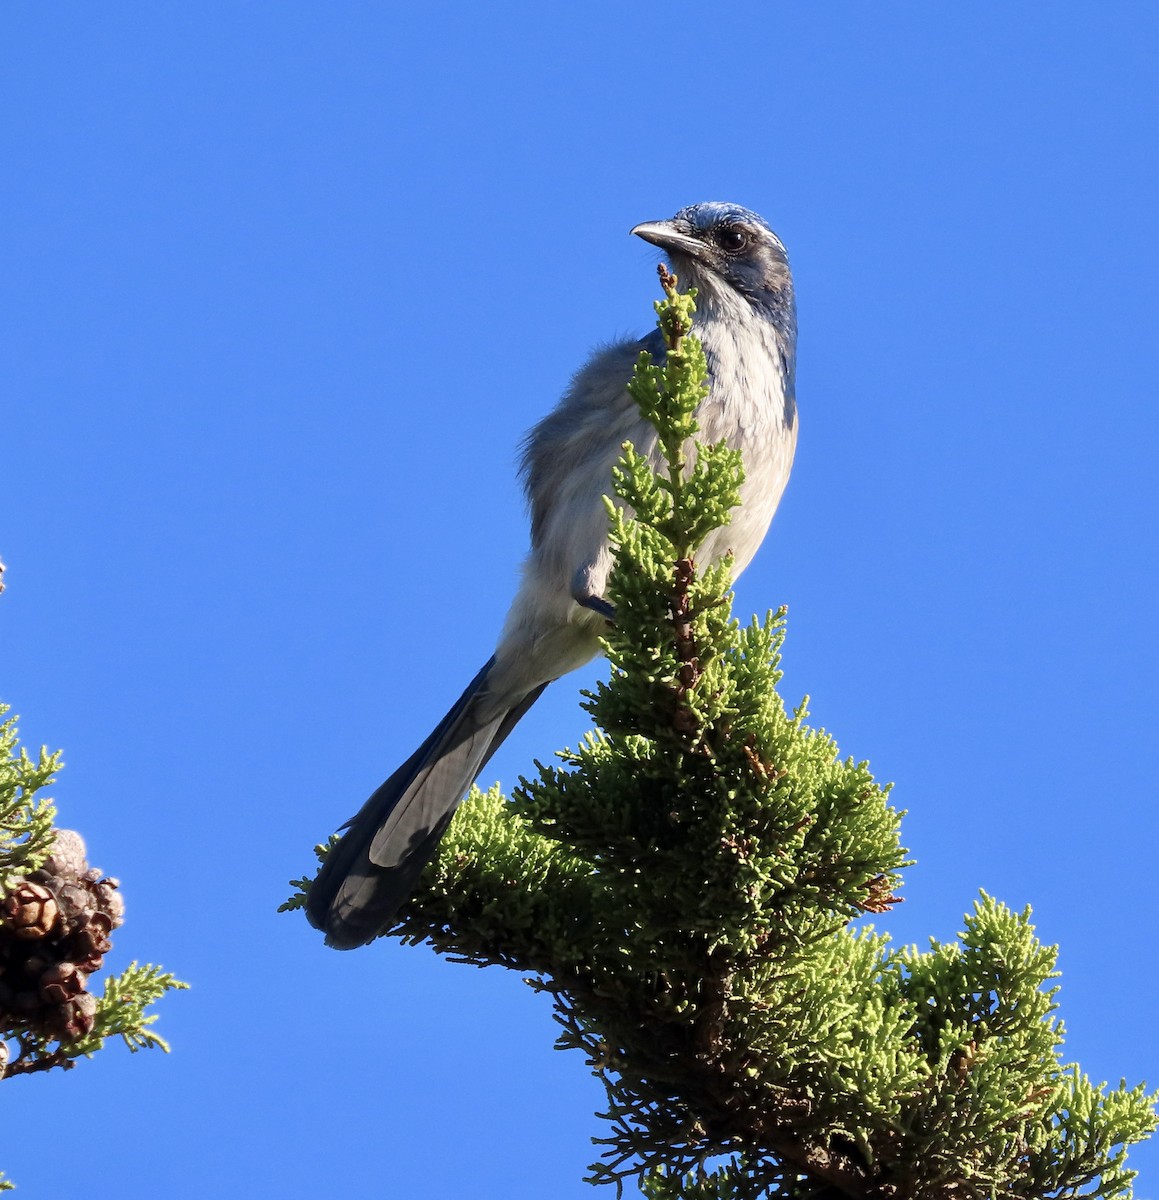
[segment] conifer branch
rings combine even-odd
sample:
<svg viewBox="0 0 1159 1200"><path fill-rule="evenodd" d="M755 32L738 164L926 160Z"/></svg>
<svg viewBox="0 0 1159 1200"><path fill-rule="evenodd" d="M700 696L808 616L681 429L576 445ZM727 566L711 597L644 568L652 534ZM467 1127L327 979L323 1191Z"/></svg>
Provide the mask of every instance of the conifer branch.
<svg viewBox="0 0 1159 1200"><path fill-rule="evenodd" d="M696 410L705 394L704 354L691 330L696 301L663 269L657 312L666 350L659 361L641 353L630 391L657 433L666 461L658 472L635 447L625 446L608 511L616 562L607 589L617 615L604 640L611 676L585 698L597 730L520 783L509 802L495 789L471 794L390 933L467 963L515 968L551 1000L560 1029L558 1048L579 1050L607 1090L606 1128L589 1180L618 1188L635 1180L652 1200L1044 1200L1131 1196L1126 1149L1155 1129L1155 1099L1139 1087L1097 1088L1061 1059L1062 1029L1055 1017L1054 951L1038 942L1028 919L983 894L956 942L899 950L856 920L895 906L908 856L899 841L900 816L864 762L841 758L832 737L807 725L804 702L789 712L777 693L784 610L742 627L731 616L729 563L701 567L694 552L738 502L744 466L727 445L696 445Z"/></svg>
<svg viewBox="0 0 1159 1200"><path fill-rule="evenodd" d="M57 1069L70 1070L80 1057L90 1057L111 1037L120 1037L130 1050L169 1047L151 1028L157 1017L148 1007L167 992L188 986L156 967L133 963L117 976L107 978L99 998L89 989L90 978L102 969L112 933L122 924L124 908L117 881L88 866L83 839L73 831L56 828L53 803L39 793L54 780L61 758L42 749L35 760L18 746L15 719L0 720L0 1080ZM0 1192L13 1186L0 1177ZM0 719L8 710L0 705Z"/></svg>

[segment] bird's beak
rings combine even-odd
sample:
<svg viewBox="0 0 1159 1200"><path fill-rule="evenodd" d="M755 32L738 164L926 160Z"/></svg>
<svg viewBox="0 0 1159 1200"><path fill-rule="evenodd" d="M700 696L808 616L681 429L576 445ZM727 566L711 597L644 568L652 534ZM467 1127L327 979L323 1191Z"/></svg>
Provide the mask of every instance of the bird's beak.
<svg viewBox="0 0 1159 1200"><path fill-rule="evenodd" d="M688 227L685 223L672 220L664 220L639 224L630 230L630 234L638 236L666 251L682 254L692 257L701 257L703 250L703 243L688 232Z"/></svg>

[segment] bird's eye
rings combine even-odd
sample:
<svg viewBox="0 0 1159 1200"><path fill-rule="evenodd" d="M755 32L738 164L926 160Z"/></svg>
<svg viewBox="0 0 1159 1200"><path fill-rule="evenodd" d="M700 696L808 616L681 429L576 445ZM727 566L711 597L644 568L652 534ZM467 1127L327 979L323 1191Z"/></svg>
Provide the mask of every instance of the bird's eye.
<svg viewBox="0 0 1159 1200"><path fill-rule="evenodd" d="M747 245L748 237L743 230L735 226L723 226L715 231L714 239L719 247L727 252L734 253L739 252Z"/></svg>

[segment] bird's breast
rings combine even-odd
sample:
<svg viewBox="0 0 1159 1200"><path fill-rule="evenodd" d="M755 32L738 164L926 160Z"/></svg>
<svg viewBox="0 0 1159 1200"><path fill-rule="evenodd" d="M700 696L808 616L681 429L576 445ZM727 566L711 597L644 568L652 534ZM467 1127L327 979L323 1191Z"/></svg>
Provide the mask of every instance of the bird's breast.
<svg viewBox="0 0 1159 1200"><path fill-rule="evenodd" d="M770 525L789 476L795 449L797 428L792 379L786 376L785 360L774 329L767 321L730 320L706 323L696 329L704 347L709 370L710 392L698 412L699 440L709 443L724 441L741 452L745 477L741 492L742 504L734 510L730 524L710 535L699 556L712 562L730 551L734 557L734 574L739 574L754 555Z"/></svg>

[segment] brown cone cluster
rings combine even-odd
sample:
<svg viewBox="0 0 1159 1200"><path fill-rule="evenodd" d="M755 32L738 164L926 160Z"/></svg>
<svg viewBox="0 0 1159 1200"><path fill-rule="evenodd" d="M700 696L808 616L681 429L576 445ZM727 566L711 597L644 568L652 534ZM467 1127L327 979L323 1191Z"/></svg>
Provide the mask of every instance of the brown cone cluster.
<svg viewBox="0 0 1159 1200"><path fill-rule="evenodd" d="M0 903L0 1027L26 1024L45 1036L67 1042L85 1035L94 1027L97 999L85 989L90 975L100 968L110 947L109 935L122 924L124 904L117 890L118 882L88 867L84 842L75 831L59 830L51 854L41 868L16 881Z"/></svg>

